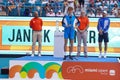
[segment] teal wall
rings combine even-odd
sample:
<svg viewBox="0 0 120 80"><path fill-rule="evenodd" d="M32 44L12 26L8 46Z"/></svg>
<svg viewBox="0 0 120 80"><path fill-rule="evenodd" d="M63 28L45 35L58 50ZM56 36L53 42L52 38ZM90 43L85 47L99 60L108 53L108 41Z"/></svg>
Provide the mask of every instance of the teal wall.
<svg viewBox="0 0 120 80"><path fill-rule="evenodd" d="M10 67L9 66L9 60L14 59L12 58L0 58L0 69L5 67L6 68ZM3 78L8 78L8 75L1 75L1 69L0 72L0 79Z"/></svg>

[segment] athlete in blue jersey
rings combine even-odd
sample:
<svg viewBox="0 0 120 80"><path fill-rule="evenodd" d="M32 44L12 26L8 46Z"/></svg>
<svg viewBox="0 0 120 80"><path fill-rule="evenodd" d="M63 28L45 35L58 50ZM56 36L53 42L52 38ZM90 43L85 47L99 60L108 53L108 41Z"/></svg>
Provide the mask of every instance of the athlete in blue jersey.
<svg viewBox="0 0 120 80"><path fill-rule="evenodd" d="M67 47L68 38L70 41L69 54L69 58L72 59L73 59L71 55L71 54L73 50L73 46L74 38L75 32L74 34L75 30L75 26L76 28L79 24L79 23L78 19L73 15L73 9L74 8L70 7L68 9L68 14L67 14L63 17L62 24L63 28L64 26L64 40L65 38L64 42L65 40L64 45L64 51L66 55ZM66 58L66 56L64 56L64 61Z"/></svg>
<svg viewBox="0 0 120 80"><path fill-rule="evenodd" d="M107 14L106 10L105 12L104 10L102 14L103 16L103 17L99 19L97 28L99 33L98 35L99 49L100 52L99 57L100 59L102 56L102 42L104 39L104 47L105 45L104 49L104 53L103 57L106 58L107 46L108 41L109 43L108 32L110 24L110 20L107 16L106 18Z"/></svg>

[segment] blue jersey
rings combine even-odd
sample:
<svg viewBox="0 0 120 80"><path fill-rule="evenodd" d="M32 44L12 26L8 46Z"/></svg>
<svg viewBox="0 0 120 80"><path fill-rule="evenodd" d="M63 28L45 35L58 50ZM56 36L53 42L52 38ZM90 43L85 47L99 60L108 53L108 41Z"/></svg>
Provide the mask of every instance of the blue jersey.
<svg viewBox="0 0 120 80"><path fill-rule="evenodd" d="M105 33L107 33L110 25L110 19L106 17L104 19L103 17L98 20L98 24L97 27L98 31L101 30Z"/></svg>
<svg viewBox="0 0 120 80"><path fill-rule="evenodd" d="M74 28L77 23L78 27L80 23L79 22L77 18L73 15L65 15L62 20L62 25L64 28L64 38L66 39L70 38L68 39L74 39L74 35L75 29Z"/></svg>
<svg viewBox="0 0 120 80"><path fill-rule="evenodd" d="M65 28L69 28L67 27L72 28L75 26L76 22L78 26L79 24L79 20L75 17L77 16L71 15L65 15L62 20L62 26ZM70 25L72 26L67 26Z"/></svg>

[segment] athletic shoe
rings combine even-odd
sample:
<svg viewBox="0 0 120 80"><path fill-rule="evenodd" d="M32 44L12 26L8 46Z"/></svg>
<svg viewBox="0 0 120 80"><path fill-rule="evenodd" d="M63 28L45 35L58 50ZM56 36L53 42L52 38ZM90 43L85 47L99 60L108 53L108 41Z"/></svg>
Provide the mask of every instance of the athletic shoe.
<svg viewBox="0 0 120 80"><path fill-rule="evenodd" d="M84 53L86 59L88 57L87 54L88 53Z"/></svg>
<svg viewBox="0 0 120 80"><path fill-rule="evenodd" d="M77 53L77 57L80 57L80 53Z"/></svg>
<svg viewBox="0 0 120 80"><path fill-rule="evenodd" d="M66 56L64 56L63 60L66 60Z"/></svg>
<svg viewBox="0 0 120 80"><path fill-rule="evenodd" d="M32 54L31 57L34 57L34 54Z"/></svg>
<svg viewBox="0 0 120 80"><path fill-rule="evenodd" d="M107 56L105 55L102 57L107 58Z"/></svg>
<svg viewBox="0 0 120 80"><path fill-rule="evenodd" d="M117 58L117 59L120 64L120 58Z"/></svg>
<svg viewBox="0 0 120 80"><path fill-rule="evenodd" d="M99 54L99 58L102 58L102 56L103 55Z"/></svg>
<svg viewBox="0 0 120 80"><path fill-rule="evenodd" d="M69 59L73 60L73 57L70 55L69 54Z"/></svg>
<svg viewBox="0 0 120 80"><path fill-rule="evenodd" d="M85 59L86 58L89 56L85 55Z"/></svg>
<svg viewBox="0 0 120 80"><path fill-rule="evenodd" d="M41 53L38 53L38 56L41 56Z"/></svg>

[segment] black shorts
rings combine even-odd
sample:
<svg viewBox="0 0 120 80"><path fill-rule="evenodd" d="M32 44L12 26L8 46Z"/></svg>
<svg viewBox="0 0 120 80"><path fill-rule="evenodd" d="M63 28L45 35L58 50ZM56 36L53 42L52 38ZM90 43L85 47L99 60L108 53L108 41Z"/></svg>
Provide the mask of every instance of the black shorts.
<svg viewBox="0 0 120 80"><path fill-rule="evenodd" d="M102 42L104 39L104 42L109 42L108 33L103 33L103 35L98 34L98 42Z"/></svg>
<svg viewBox="0 0 120 80"><path fill-rule="evenodd" d="M84 0L78 0L80 5L84 5Z"/></svg>

